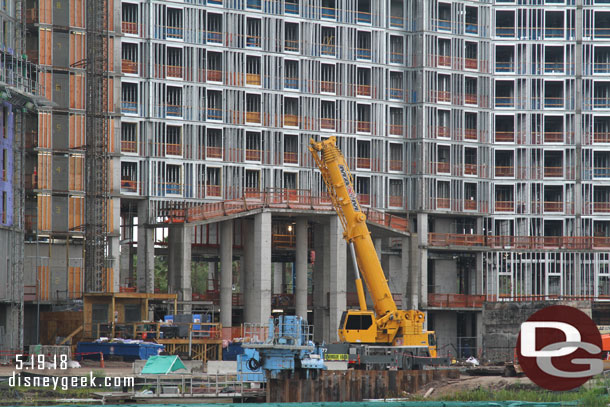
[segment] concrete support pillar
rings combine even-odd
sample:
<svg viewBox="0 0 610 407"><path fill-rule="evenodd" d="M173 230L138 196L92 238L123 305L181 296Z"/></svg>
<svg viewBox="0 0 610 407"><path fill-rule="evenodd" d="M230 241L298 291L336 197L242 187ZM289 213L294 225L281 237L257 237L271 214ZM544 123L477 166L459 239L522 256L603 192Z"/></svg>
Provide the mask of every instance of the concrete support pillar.
<svg viewBox="0 0 610 407"><path fill-rule="evenodd" d="M271 244L272 224L271 213L266 212L255 215L252 237L246 241L246 246L250 246L247 250L252 261L247 263L249 267L247 281L248 284L246 289L249 291L245 305L248 317L247 322L256 323L266 323L271 314Z"/></svg>
<svg viewBox="0 0 610 407"><path fill-rule="evenodd" d="M412 239L412 257L414 261L414 268L410 279L410 297L409 306L414 309L427 308L428 260L427 246L428 242L428 215L420 212L417 216L417 229L418 227L417 239Z"/></svg>
<svg viewBox="0 0 610 407"><path fill-rule="evenodd" d="M154 293L154 229L147 227L148 221L148 201L143 200L138 203L138 209L137 254L137 264L136 268L137 280L137 286L138 292L145 293Z"/></svg>
<svg viewBox="0 0 610 407"><path fill-rule="evenodd" d="M296 234L296 246L295 269L296 278L295 285L295 314L307 320L307 296L308 292L307 279L307 267L308 235L308 223L306 218L297 218L295 234Z"/></svg>
<svg viewBox="0 0 610 407"><path fill-rule="evenodd" d="M329 277L329 329L327 337L327 342L334 342L338 341L338 330L342 314L346 309L346 243L343 237L343 229L338 217L334 216L330 220L330 244L328 248L328 252L329 262L325 272Z"/></svg>
<svg viewBox="0 0 610 407"><path fill-rule="evenodd" d="M220 282L220 321L224 329L232 326L232 304L233 264L233 220L228 220L221 223L220 260L221 265Z"/></svg>
<svg viewBox="0 0 610 407"><path fill-rule="evenodd" d="M243 240L243 255L241 259L240 276L240 281L244 311L244 322L251 322L252 320L251 309L246 305L250 304L252 295L251 288L251 278L253 259L253 238L249 238ZM254 229L252 220L248 219L243 219L243 230L244 236L252 237Z"/></svg>
<svg viewBox="0 0 610 407"><path fill-rule="evenodd" d="M325 266L326 256L325 249L329 244L328 224L314 224L313 229L315 238L314 241L314 248L316 255L313 270L313 301L314 323L314 340L321 343L325 338L324 333L325 327L328 323L327 309L328 309L327 297L329 281L325 273Z"/></svg>
<svg viewBox="0 0 610 407"><path fill-rule="evenodd" d="M407 305L408 301L408 286L412 277L410 275L411 269L410 264L411 258L410 254L411 250L411 237L403 237L401 240L401 268L400 268L402 277L401 282L401 291L403 300L402 307L404 309L406 309L405 305Z"/></svg>
<svg viewBox="0 0 610 407"><path fill-rule="evenodd" d="M168 283L170 292L177 293L179 300L186 301L192 301L191 270L191 244L192 226L185 224L181 224L169 228L168 241ZM186 312L190 312L190 307L186 306L182 309Z"/></svg>
<svg viewBox="0 0 610 407"><path fill-rule="evenodd" d="M272 262L273 276L273 282L272 287L273 285L272 294L282 294L283 279L284 271L284 263Z"/></svg>

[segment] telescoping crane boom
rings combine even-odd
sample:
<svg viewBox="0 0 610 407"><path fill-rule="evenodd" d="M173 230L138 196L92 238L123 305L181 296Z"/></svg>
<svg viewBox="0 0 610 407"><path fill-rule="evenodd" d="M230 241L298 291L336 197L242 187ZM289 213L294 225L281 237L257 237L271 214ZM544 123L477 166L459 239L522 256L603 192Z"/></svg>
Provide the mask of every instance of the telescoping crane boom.
<svg viewBox="0 0 610 407"><path fill-rule="evenodd" d="M366 223L366 216L363 212L357 199L351 174L344 157L336 145L336 138L334 136L319 142L311 140L309 148L326 184L333 205L344 229L344 237L349 247L354 264L356 286L360 310L348 310L343 313L339 330L339 337L342 342L408 348L408 354L436 358L436 341L433 332L423 331L424 313L417 310L399 310L394 301L378 257ZM371 296L375 312L367 309L362 281L360 274Z"/></svg>

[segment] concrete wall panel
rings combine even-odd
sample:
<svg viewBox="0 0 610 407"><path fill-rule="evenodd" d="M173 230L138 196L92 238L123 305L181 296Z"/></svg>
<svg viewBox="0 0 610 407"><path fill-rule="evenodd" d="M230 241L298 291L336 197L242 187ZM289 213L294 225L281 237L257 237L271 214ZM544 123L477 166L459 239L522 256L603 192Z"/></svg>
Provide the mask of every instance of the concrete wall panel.
<svg viewBox="0 0 610 407"><path fill-rule="evenodd" d="M70 0L53 0L52 5L53 3L53 21L54 25L68 27L69 23ZM66 44L66 48L65 52L68 53L67 41Z"/></svg>
<svg viewBox="0 0 610 407"><path fill-rule="evenodd" d="M67 150L69 147L69 119L68 115L59 113L53 113L52 121L53 125L52 137L53 149L62 150Z"/></svg>
<svg viewBox="0 0 610 407"><path fill-rule="evenodd" d="M52 196L52 231L68 231L68 198L66 197Z"/></svg>
<svg viewBox="0 0 610 407"><path fill-rule="evenodd" d="M53 189L56 191L68 191L69 173L69 157L66 155L53 155L52 172L52 179ZM65 208L60 208L67 213L68 206L66 204ZM52 211L54 216L56 208L53 207ZM65 231L66 229L60 229Z"/></svg>

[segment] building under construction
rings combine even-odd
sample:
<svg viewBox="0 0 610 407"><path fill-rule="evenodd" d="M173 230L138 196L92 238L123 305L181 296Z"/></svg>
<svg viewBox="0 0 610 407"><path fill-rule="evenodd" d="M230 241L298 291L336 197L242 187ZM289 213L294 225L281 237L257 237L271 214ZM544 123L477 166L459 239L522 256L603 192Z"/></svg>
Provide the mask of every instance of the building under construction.
<svg viewBox="0 0 610 407"><path fill-rule="evenodd" d="M319 340L334 341L342 310L357 305L353 275L340 228L321 178L307 149L309 141L335 135L353 173L360 203L367 208L374 241L398 305L427 311L429 329L436 329L440 347L461 357L481 350L482 302L567 298L601 301L610 297L610 170L610 7L605 1L477 1L369 0L347 1L259 0L109 1L103 55L107 56L105 156L108 180L105 191L86 191L86 122L92 115L84 78L93 76L86 24L92 19L83 0L26 1L27 54L39 67L43 94L53 105L40 109L26 153L24 279L26 311L78 302L84 291L176 292L185 311L199 302L216 304L224 328L247 322L264 322L274 310L309 316ZM104 266L97 270L95 287L86 285L84 240L90 220L85 215L85 200L105 198ZM34 319L27 318L26 343L36 342Z"/></svg>

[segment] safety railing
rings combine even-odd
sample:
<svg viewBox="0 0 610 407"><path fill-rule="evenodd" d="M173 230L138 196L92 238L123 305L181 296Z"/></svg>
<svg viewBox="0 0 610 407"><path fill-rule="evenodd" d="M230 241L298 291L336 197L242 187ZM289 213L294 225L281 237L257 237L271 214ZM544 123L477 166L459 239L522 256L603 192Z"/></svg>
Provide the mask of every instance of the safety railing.
<svg viewBox="0 0 610 407"><path fill-rule="evenodd" d="M138 63L134 61L123 59L122 60L121 69L123 73L136 74L138 73Z"/></svg>
<svg viewBox="0 0 610 407"><path fill-rule="evenodd" d="M495 176L498 177L514 177L515 175L515 171L514 166L495 166Z"/></svg>
<svg viewBox="0 0 610 407"><path fill-rule="evenodd" d="M220 108L208 108L207 111L207 118L213 120L222 120L222 109Z"/></svg>
<svg viewBox="0 0 610 407"><path fill-rule="evenodd" d="M357 196L358 200L361 205L369 206L371 203L371 199L370 194L357 194Z"/></svg>
<svg viewBox="0 0 610 407"><path fill-rule="evenodd" d="M478 136L477 131L476 129L472 129L466 128L464 131L464 138L468 140L478 140Z"/></svg>
<svg viewBox="0 0 610 407"><path fill-rule="evenodd" d="M515 35L515 30L514 26L512 27L496 27L496 36L499 37L514 37Z"/></svg>
<svg viewBox="0 0 610 407"><path fill-rule="evenodd" d="M547 212L563 212L564 208L563 202L551 201L545 201L543 205L544 211Z"/></svg>
<svg viewBox="0 0 610 407"><path fill-rule="evenodd" d="M473 199L466 199L463 201L464 209L465 210L470 210L475 211L478 209L477 206L477 201Z"/></svg>
<svg viewBox="0 0 610 407"><path fill-rule="evenodd" d="M170 26L166 26L166 36L167 38L178 39L182 39L183 37L183 29L182 27Z"/></svg>
<svg viewBox="0 0 610 407"><path fill-rule="evenodd" d="M610 143L610 132L594 132L593 135L593 141L597 143Z"/></svg>
<svg viewBox="0 0 610 407"><path fill-rule="evenodd" d="M564 72L565 68L565 65L563 61L559 61L553 62L549 61L544 63L544 69L545 73L560 73Z"/></svg>
<svg viewBox="0 0 610 407"><path fill-rule="evenodd" d="M272 234L272 248L294 248L296 244L296 236L292 234Z"/></svg>
<svg viewBox="0 0 610 407"><path fill-rule="evenodd" d="M284 125L287 126L298 127L299 123L299 118L297 115L291 114L284 114Z"/></svg>
<svg viewBox="0 0 610 407"><path fill-rule="evenodd" d="M261 84L261 75L259 74L246 73L246 84L251 85L255 85L260 86Z"/></svg>
<svg viewBox="0 0 610 407"><path fill-rule="evenodd" d="M465 32L469 34L477 34L478 32L478 25L473 23L466 23L465 26Z"/></svg>
<svg viewBox="0 0 610 407"><path fill-rule="evenodd" d="M298 90L299 86L299 79L296 77L286 77L284 81L284 88L289 89L293 89Z"/></svg>
<svg viewBox="0 0 610 407"><path fill-rule="evenodd" d="M547 108L560 108L564 106L564 98L562 97L545 97L544 100L544 107Z"/></svg>
<svg viewBox="0 0 610 407"><path fill-rule="evenodd" d="M370 158L357 158L356 163L356 168L363 169L370 169L371 167L371 162Z"/></svg>
<svg viewBox="0 0 610 407"><path fill-rule="evenodd" d="M221 191L221 186L219 185L207 185L206 188L206 195L212 197L220 197L222 196Z"/></svg>
<svg viewBox="0 0 610 407"><path fill-rule="evenodd" d="M183 113L182 112L182 107L181 105L167 104L165 105L166 111L166 115L170 117L182 117Z"/></svg>
<svg viewBox="0 0 610 407"><path fill-rule="evenodd" d="M597 237L587 236L506 236L463 234L437 233L429 233L428 238L428 245L434 247L448 247L452 246L502 248L529 249L559 248L571 250L604 249L610 247L610 237L596 236Z"/></svg>
<svg viewBox="0 0 610 407"><path fill-rule="evenodd" d="M138 110L138 103L134 101L127 101L123 100L121 103L121 109L123 113L128 113L137 114Z"/></svg>
<svg viewBox="0 0 610 407"><path fill-rule="evenodd" d="M336 10L335 8L325 7L320 7L321 13L321 18L326 19L335 19L336 17Z"/></svg>
<svg viewBox="0 0 610 407"><path fill-rule="evenodd" d="M399 88L389 88L389 96L391 97L389 98L402 100L404 96L404 94L403 89Z"/></svg>
<svg viewBox="0 0 610 407"><path fill-rule="evenodd" d="M357 22L359 23L363 23L370 24L372 20L372 16L370 12L357 11Z"/></svg>
<svg viewBox="0 0 610 407"><path fill-rule="evenodd" d="M182 66L172 65L167 65L167 76L169 77L178 78L182 78L183 76L183 68Z"/></svg>
<svg viewBox="0 0 610 407"><path fill-rule="evenodd" d="M320 123L320 127L323 129L334 130L335 128L335 119L333 118L321 118Z"/></svg>
<svg viewBox="0 0 610 407"><path fill-rule="evenodd" d="M498 212L514 212L514 210L515 206L514 201L496 201L495 204L495 211Z"/></svg>
<svg viewBox="0 0 610 407"><path fill-rule="evenodd" d="M435 165L437 174L438 173L450 173L450 163L448 162L438 162L436 163L432 163Z"/></svg>
<svg viewBox="0 0 610 407"><path fill-rule="evenodd" d="M284 152L283 155L284 159L284 163L291 164L298 164L298 153L296 152Z"/></svg>
<svg viewBox="0 0 610 407"><path fill-rule="evenodd" d="M166 145L166 154L171 155L177 156L181 156L182 154L182 144L178 144L168 143Z"/></svg>
<svg viewBox="0 0 610 407"><path fill-rule="evenodd" d="M563 38L565 34L564 29L563 27L545 27L544 34L546 39L547 38Z"/></svg>
<svg viewBox="0 0 610 407"><path fill-rule="evenodd" d="M428 244L431 246L441 247L442 246L485 246L484 235L466 234L434 233L433 233L428 233Z"/></svg>
<svg viewBox="0 0 610 407"><path fill-rule="evenodd" d="M222 82L222 72L223 71L219 70L208 69L207 74L207 80L210 81L218 82Z"/></svg>
<svg viewBox="0 0 610 407"><path fill-rule="evenodd" d="M220 32L211 31L207 31L207 42L209 43L213 43L222 44L222 33Z"/></svg>
<svg viewBox="0 0 610 407"><path fill-rule="evenodd" d="M436 198L436 208L439 209L450 209L451 207L451 202L450 198Z"/></svg>
<svg viewBox="0 0 610 407"><path fill-rule="evenodd" d="M356 48L356 54L357 58L362 59L366 59L370 60L371 58L371 49L369 48Z"/></svg>
<svg viewBox="0 0 610 407"><path fill-rule="evenodd" d="M87 339L102 337L129 339L138 339L150 341L161 341L164 339L172 339L179 337L186 339L190 338L195 339L221 340L222 326L217 323L197 323L187 322L183 323L175 322L170 323L162 322L153 322L142 321L138 322L90 323L83 324L83 337ZM186 328L186 335L180 336L176 331L181 327ZM166 329L172 327L176 329Z"/></svg>
<svg viewBox="0 0 610 407"><path fill-rule="evenodd" d="M392 207L401 208L403 205L403 197L401 196L389 196L389 206Z"/></svg>
<svg viewBox="0 0 610 407"><path fill-rule="evenodd" d="M358 132L369 133L370 133L371 129L371 123L368 121L357 121L357 125L356 127Z"/></svg>
<svg viewBox="0 0 610 407"><path fill-rule="evenodd" d="M401 52L391 52L390 55L390 63L403 64L404 62L404 54Z"/></svg>
<svg viewBox="0 0 610 407"><path fill-rule="evenodd" d="M123 21L121 22L122 32L124 34L132 34L137 35L138 33L138 24L135 22L129 22Z"/></svg>
<svg viewBox="0 0 610 407"><path fill-rule="evenodd" d="M137 145L136 141L125 140L121 140L121 152L134 153L138 152L137 151Z"/></svg>
<svg viewBox="0 0 610 407"><path fill-rule="evenodd" d="M257 10L261 10L261 0L247 0L246 5L247 8L255 9Z"/></svg>
<svg viewBox="0 0 610 407"><path fill-rule="evenodd" d="M545 166L544 169L544 176L547 177L563 177L563 167L555 167Z"/></svg>
<svg viewBox="0 0 610 407"><path fill-rule="evenodd" d="M261 113L259 112L246 112L246 122L251 123L261 123Z"/></svg>
<svg viewBox="0 0 610 407"><path fill-rule="evenodd" d="M335 54L335 45L333 44L323 44L325 43L321 44L321 55L330 56L334 56Z"/></svg>
<svg viewBox="0 0 610 407"><path fill-rule="evenodd" d="M428 306L431 307L454 308L482 308L485 299L485 295L450 294L432 293L428 293Z"/></svg>
<svg viewBox="0 0 610 407"><path fill-rule="evenodd" d="M369 85L357 85L356 87L357 89L356 93L360 96L371 96L371 86Z"/></svg>
<svg viewBox="0 0 610 407"><path fill-rule="evenodd" d="M390 124L389 127L389 133L392 135L403 135L404 130L404 126L401 124Z"/></svg>
<svg viewBox="0 0 610 407"><path fill-rule="evenodd" d="M451 20L437 19L435 20L436 28L437 30L448 31L452 30L451 29Z"/></svg>
<svg viewBox="0 0 610 407"><path fill-rule="evenodd" d="M209 158L215 158L222 159L223 156L222 151L222 147L218 146L207 146L206 149L206 157Z"/></svg>
<svg viewBox="0 0 610 407"><path fill-rule="evenodd" d="M514 106L514 97L512 96L496 96L495 99L495 106L498 107L510 107Z"/></svg>
<svg viewBox="0 0 610 407"><path fill-rule="evenodd" d="M262 154L261 150L253 149L246 149L246 160L249 161L261 161Z"/></svg>
<svg viewBox="0 0 610 407"><path fill-rule="evenodd" d="M465 163L464 166L464 174L467 175L477 175L478 173L478 166L477 164L473 164Z"/></svg>
<svg viewBox="0 0 610 407"><path fill-rule="evenodd" d="M138 182L134 180L130 180L122 179L121 182L121 190L124 192L137 192L138 190Z"/></svg>
<svg viewBox="0 0 610 407"><path fill-rule="evenodd" d="M593 202L593 211L599 213L609 213L610 211L610 203L608 202Z"/></svg>
<svg viewBox="0 0 610 407"><path fill-rule="evenodd" d="M321 92L330 93L334 93L336 92L335 87L336 86L334 81L320 81L320 90Z"/></svg>
<svg viewBox="0 0 610 407"><path fill-rule="evenodd" d="M389 160L389 167L390 171L402 171L403 169L403 161L401 160Z"/></svg>
<svg viewBox="0 0 610 407"><path fill-rule="evenodd" d="M299 51L299 41L297 40L290 40L286 39L284 45L285 43L284 47L286 51L297 52Z"/></svg>
<svg viewBox="0 0 610 407"><path fill-rule="evenodd" d="M260 48L261 46L261 37L259 36L247 35L246 38L246 47L251 47Z"/></svg>
<svg viewBox="0 0 610 407"><path fill-rule="evenodd" d="M464 58L464 67L467 69L471 69L475 70L478 69L478 62L476 58Z"/></svg>
<svg viewBox="0 0 610 407"><path fill-rule="evenodd" d="M451 58L450 56L442 55L438 55L437 58L437 62L438 66L442 66L449 67L451 66Z"/></svg>
<svg viewBox="0 0 610 407"><path fill-rule="evenodd" d="M285 5L285 13L290 14L299 14L299 4L297 3L292 3L286 2Z"/></svg>
<svg viewBox="0 0 610 407"><path fill-rule="evenodd" d="M552 132L548 131L550 132L544 132L544 142L549 143L560 143L564 141L564 133L562 132Z"/></svg>

